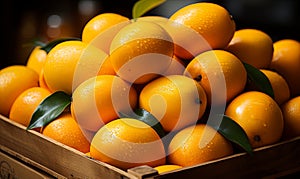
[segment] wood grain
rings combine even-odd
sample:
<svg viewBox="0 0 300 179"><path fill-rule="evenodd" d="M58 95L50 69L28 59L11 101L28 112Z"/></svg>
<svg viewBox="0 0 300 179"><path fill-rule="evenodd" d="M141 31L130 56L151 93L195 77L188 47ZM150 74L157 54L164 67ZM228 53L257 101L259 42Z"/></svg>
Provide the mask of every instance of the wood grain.
<svg viewBox="0 0 300 179"><path fill-rule="evenodd" d="M235 154L227 157L191 167L186 167L158 175L155 171L147 169L145 173L131 169L127 172L105 163L91 159L84 154L74 149L52 140L33 130L28 131L22 126L0 115L0 149L5 150L16 157L49 173L52 171L52 175L62 176L69 178L102 178L106 179L117 178L130 178L135 179L139 178L164 179L180 179L184 178L188 179L199 178L275 178L295 173L300 173L300 137L295 138L275 144L255 149L253 155L242 153Z"/></svg>
<svg viewBox="0 0 300 179"><path fill-rule="evenodd" d="M102 162L94 160L88 157L84 154L74 149L64 145L49 138L35 131L31 130L27 130L22 126L8 119L3 116L0 116L0 145L12 150L21 155L19 158L25 157L30 159L35 162L56 172L68 178L113 178L135 178L135 177L122 170Z"/></svg>

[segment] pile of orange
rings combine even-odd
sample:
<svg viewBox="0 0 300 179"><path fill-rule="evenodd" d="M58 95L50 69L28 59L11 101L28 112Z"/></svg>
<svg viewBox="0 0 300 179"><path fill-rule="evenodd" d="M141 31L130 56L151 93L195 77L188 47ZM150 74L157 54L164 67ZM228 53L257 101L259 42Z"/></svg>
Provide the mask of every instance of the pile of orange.
<svg viewBox="0 0 300 179"><path fill-rule="evenodd" d="M231 15L224 7L211 3L202 2L184 6L168 18L151 16L131 20L121 15L113 13L100 14L88 22L82 32L82 40L78 41L72 40L59 43L46 54L39 46L33 50L26 65L12 66L0 70L0 113L18 123L27 127L35 110L41 102L56 91L62 91L72 97L71 105L61 115L38 131L51 138L85 153L89 153L90 157L110 164L125 170L140 165L148 165L162 172L199 164L233 154L235 150L231 142L206 123L210 118L208 114L220 109L222 113L234 120L245 132L252 147L255 148L273 144L282 140L300 135L300 81L297 77L300 70L300 43L292 39L284 39L274 43L269 35L259 29L236 29L235 23ZM274 97L248 84L247 73L244 63L251 65L266 76L274 92ZM145 122L135 119L135 111L138 107L146 110L160 122L165 136L160 136L154 128ZM131 117L123 117L124 113Z"/></svg>

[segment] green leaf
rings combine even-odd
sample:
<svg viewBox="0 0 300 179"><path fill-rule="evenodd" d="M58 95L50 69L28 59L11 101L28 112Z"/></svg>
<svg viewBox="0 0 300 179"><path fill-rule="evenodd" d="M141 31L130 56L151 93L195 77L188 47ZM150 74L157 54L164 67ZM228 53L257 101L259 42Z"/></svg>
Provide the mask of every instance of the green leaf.
<svg viewBox="0 0 300 179"><path fill-rule="evenodd" d="M127 114L120 112L119 111L119 116L122 118L133 118L141 121L144 122L149 125L156 131L158 135L162 138L165 136L165 132L160 122L150 113L144 109L140 108L134 110L134 113Z"/></svg>
<svg viewBox="0 0 300 179"><path fill-rule="evenodd" d="M274 98L274 94L273 89L269 80L264 73L260 71L260 70L249 64L245 63L243 63L245 68L247 72L247 74L248 82L247 80L248 86L249 86L256 88L257 90L267 94L268 95L273 98Z"/></svg>
<svg viewBox="0 0 300 179"><path fill-rule="evenodd" d="M140 0L136 2L133 7L132 11L132 15L133 19L139 18L140 17L145 14L145 13L158 6L165 2L167 0Z"/></svg>
<svg viewBox="0 0 300 179"><path fill-rule="evenodd" d="M22 47L26 48L27 47L34 47L38 46L43 47L46 45L45 43L39 40L35 40L31 41L22 45Z"/></svg>
<svg viewBox="0 0 300 179"><path fill-rule="evenodd" d="M221 115L222 119L221 123L213 122L210 124L209 125L219 132L222 135L228 140L238 145L244 149L247 153L252 154L252 148L248 138L245 132L242 127L229 117L225 115Z"/></svg>
<svg viewBox="0 0 300 179"><path fill-rule="evenodd" d="M73 40L78 41L82 40L78 38L74 38L70 37L72 38L62 38L54 40L50 42L41 48L43 50L47 52L45 53L49 53L52 48L58 44L63 42L65 41L69 41Z"/></svg>
<svg viewBox="0 0 300 179"><path fill-rule="evenodd" d="M34 46L40 46L42 48L48 44L45 44L44 42L36 40L36 41L33 42Z"/></svg>
<svg viewBox="0 0 300 179"><path fill-rule="evenodd" d="M71 102L71 96L70 96L64 92L60 91L59 91L52 94L42 101L33 114L29 126L27 127L27 131L34 128L43 127L45 126L59 116L65 109L65 108L69 106Z"/></svg>

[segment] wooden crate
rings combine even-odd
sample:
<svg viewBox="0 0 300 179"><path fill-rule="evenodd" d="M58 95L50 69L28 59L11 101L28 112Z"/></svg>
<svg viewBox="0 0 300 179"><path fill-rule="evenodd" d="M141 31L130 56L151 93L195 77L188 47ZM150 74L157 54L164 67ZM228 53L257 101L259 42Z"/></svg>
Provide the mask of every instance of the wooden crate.
<svg viewBox="0 0 300 179"><path fill-rule="evenodd" d="M20 179L24 178L45 179L49 179L54 178L54 177L35 167L28 166L28 164L15 158L4 152L0 151L0 178L3 179L13 179L17 178Z"/></svg>
<svg viewBox="0 0 300 179"><path fill-rule="evenodd" d="M0 144L4 150L10 150L15 152L15 154L19 155L21 159L27 158L35 162L31 164L44 169L48 169L68 178L120 178L124 177L130 178L134 178L133 176L124 171L112 166L102 162L93 160L89 158L84 154L70 147L66 146L47 137L33 130L26 130L26 128L0 115Z"/></svg>
<svg viewBox="0 0 300 179"><path fill-rule="evenodd" d="M297 175L297 172L300 172L300 137L285 141L272 145L260 148L255 150L252 156L248 154L244 153L235 154L227 157L191 167L186 167L159 175L153 168L146 166L137 167L124 171L116 167L110 165L90 158L78 151L48 138L37 132L32 130L27 131L24 127L0 115L0 150L1 150L21 160L29 165L33 166L47 173L56 178L102 178L106 179L115 178L128 178L132 179L143 178L151 178L156 179L165 178L169 179L178 178L210 178L214 177L231 178L236 178L247 177L253 178L276 177L290 175Z"/></svg>

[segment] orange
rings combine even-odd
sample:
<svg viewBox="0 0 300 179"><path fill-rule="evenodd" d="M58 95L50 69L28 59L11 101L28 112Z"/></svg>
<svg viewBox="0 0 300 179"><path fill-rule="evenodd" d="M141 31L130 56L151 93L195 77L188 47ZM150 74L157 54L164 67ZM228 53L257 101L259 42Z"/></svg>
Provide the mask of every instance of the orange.
<svg viewBox="0 0 300 179"><path fill-rule="evenodd" d="M90 44L88 44L86 48L83 51L78 62L77 63L74 73L73 80L73 86L72 84L73 92L79 84L92 77L94 77L98 75L114 75L116 74L113 68L109 57L107 53L106 53L94 46Z"/></svg>
<svg viewBox="0 0 300 179"><path fill-rule="evenodd" d="M157 79L148 83L142 90L139 97L139 103L140 107L148 111L156 117L160 122L165 131L169 132L173 130L179 130L189 125L195 124L203 115L207 105L207 101L205 92L203 88L194 80L185 76L181 75L171 75L169 76L161 77Z"/></svg>
<svg viewBox="0 0 300 179"><path fill-rule="evenodd" d="M41 87L48 90L49 92L50 90L47 85L45 81L44 74L44 70L42 69L39 76L39 87Z"/></svg>
<svg viewBox="0 0 300 179"><path fill-rule="evenodd" d="M87 139L90 143L93 137L97 131L90 131L86 129L82 128L81 127L80 125L81 130L86 139ZM74 118L73 114L71 112L72 117Z"/></svg>
<svg viewBox="0 0 300 179"><path fill-rule="evenodd" d="M163 73L164 76L173 75L182 75L185 69L185 63L178 57L174 55L172 59L171 63L167 70Z"/></svg>
<svg viewBox="0 0 300 179"><path fill-rule="evenodd" d="M145 83L155 78L158 74L162 74L169 66L172 60L174 47L172 39L168 33L162 27L155 23L139 21L137 21L127 25L119 31L113 39L110 48L110 58L112 65L116 72L121 78L126 80L132 83Z"/></svg>
<svg viewBox="0 0 300 179"><path fill-rule="evenodd" d="M84 130L93 131L97 131L100 127L114 119L118 118L118 112L124 112L122 113L130 112L137 104L137 95L136 90L132 87L128 83L117 76L109 75L100 75L89 79L84 82L76 88L72 96L72 101L71 108L72 114L78 123Z"/></svg>
<svg viewBox="0 0 300 179"><path fill-rule="evenodd" d="M42 50L40 46L38 46L34 48L30 54L28 59L27 60L26 66L34 70L40 75L41 71L42 70L46 60L47 54L48 53L44 50Z"/></svg>
<svg viewBox="0 0 300 179"><path fill-rule="evenodd" d="M283 112L284 125L283 138L286 139L292 138L298 136L300 136L300 95L289 100L281 106L282 114Z"/></svg>
<svg viewBox="0 0 300 179"><path fill-rule="evenodd" d="M203 36L193 29L183 24L178 23L171 20L167 18L159 16L146 16L136 19L136 21L143 21L156 23L166 30L172 38L174 43L174 54L178 57L182 59L187 61L192 59L193 57L202 52L211 49L211 47Z"/></svg>
<svg viewBox="0 0 300 179"><path fill-rule="evenodd" d="M111 43L113 39L120 30L127 25L133 22L129 20L115 24L101 32L96 36L87 44L92 45L103 51L108 54L110 53L110 49Z"/></svg>
<svg viewBox="0 0 300 179"><path fill-rule="evenodd" d="M191 61L190 61L185 70L184 75L188 76L194 79L199 82L204 89L207 95L209 104L216 105L225 105L225 103L231 100L240 93L242 92L245 87L247 79L247 73L241 61L234 55L226 51L222 50L211 50L200 54Z"/></svg>
<svg viewBox="0 0 300 179"><path fill-rule="evenodd" d="M223 7L217 4L204 2L194 3L186 6L178 10L170 16L170 20L174 21L176 23L182 24L193 29L207 41L211 48L207 49L200 49L199 53L204 51L202 50L216 49L220 49L225 48L232 38L235 31L235 23L232 17L227 10Z"/></svg>
<svg viewBox="0 0 300 179"><path fill-rule="evenodd" d="M115 72L109 57L108 55L107 58L104 59L103 63L102 63L98 73L97 75L116 75L116 72Z"/></svg>
<svg viewBox="0 0 300 179"><path fill-rule="evenodd" d="M159 136L153 128L145 123L141 121L135 119L127 118L115 119L117 120L112 121L101 128L99 130L95 135L91 143L90 152L91 157L115 166L122 169L126 170L126 169L142 165L147 165L153 167L160 165L166 164L166 155L163 143Z"/></svg>
<svg viewBox="0 0 300 179"><path fill-rule="evenodd" d="M159 174L166 172L172 171L178 169L182 168L183 167L178 165L164 164L166 165L161 165L154 168L155 169L157 170Z"/></svg>
<svg viewBox="0 0 300 179"><path fill-rule="evenodd" d="M42 134L59 142L63 144L73 148L84 153L85 153L89 152L90 144L81 131L80 127L78 125L70 113L63 113L58 117L47 125L42 129Z"/></svg>
<svg viewBox="0 0 300 179"><path fill-rule="evenodd" d="M106 30L119 23L128 21L130 20L126 17L119 14L113 13L103 13L94 17L87 22L84 27L82 33L82 41L86 43L88 43L95 39L97 36Z"/></svg>
<svg viewBox="0 0 300 179"><path fill-rule="evenodd" d="M257 68L268 68L272 60L273 50L273 42L270 36L266 33L260 30L256 29L240 29L235 32L233 37L231 41L226 49L230 52L237 56L240 60L253 66Z"/></svg>
<svg viewBox="0 0 300 179"><path fill-rule="evenodd" d="M290 98L290 92L289 87L286 81L281 75L276 72L270 70L262 69L261 70L266 76L269 80L271 84L274 94L274 98L276 102L280 105L285 102Z"/></svg>
<svg viewBox="0 0 300 179"><path fill-rule="evenodd" d="M250 143L253 148L264 146L275 143L279 141L282 135L284 125L283 116L281 110L276 101L266 94L261 92L255 91L250 91L242 94L236 97L228 106L225 112L226 115L230 117L235 121L243 128L247 135L249 139Z"/></svg>
<svg viewBox="0 0 300 179"><path fill-rule="evenodd" d="M183 167L195 165L214 160L220 158L233 154L233 149L231 143L215 130L209 126L205 124L196 124L198 125L188 127L183 129L176 134L172 139L170 143L168 148L169 154L167 159L170 164L173 164L183 166Z"/></svg>
<svg viewBox="0 0 300 179"><path fill-rule="evenodd" d="M51 94L49 91L43 88L39 87L33 87L26 90L19 95L14 102L11 108L9 116L10 119L23 125L27 127L29 124L32 116L34 112L40 103L47 97Z"/></svg>
<svg viewBox="0 0 300 179"><path fill-rule="evenodd" d="M12 65L14 66L9 66L4 68L0 70L0 105L0 114L4 115L4 116L8 117L10 110L11 107L16 98L24 91L29 88L38 86L38 74L33 70L28 67L21 65Z"/></svg>
<svg viewBox="0 0 300 179"><path fill-rule="evenodd" d="M66 41L57 45L51 49L47 56L47 59L44 66L44 79L47 85L51 92L58 91L63 91L67 93L67 94L71 94L76 87L82 82L89 78L97 75L100 69L103 62L107 57L107 54L91 45L87 45L83 42L79 41Z"/></svg>
<svg viewBox="0 0 300 179"><path fill-rule="evenodd" d="M300 44L298 41L291 39L281 39L283 40L276 41L274 44L274 51L273 58L271 63L270 68L276 71L285 78L290 88L291 96L292 97L294 97L300 95L300 82L299 78L300 62Z"/></svg>

